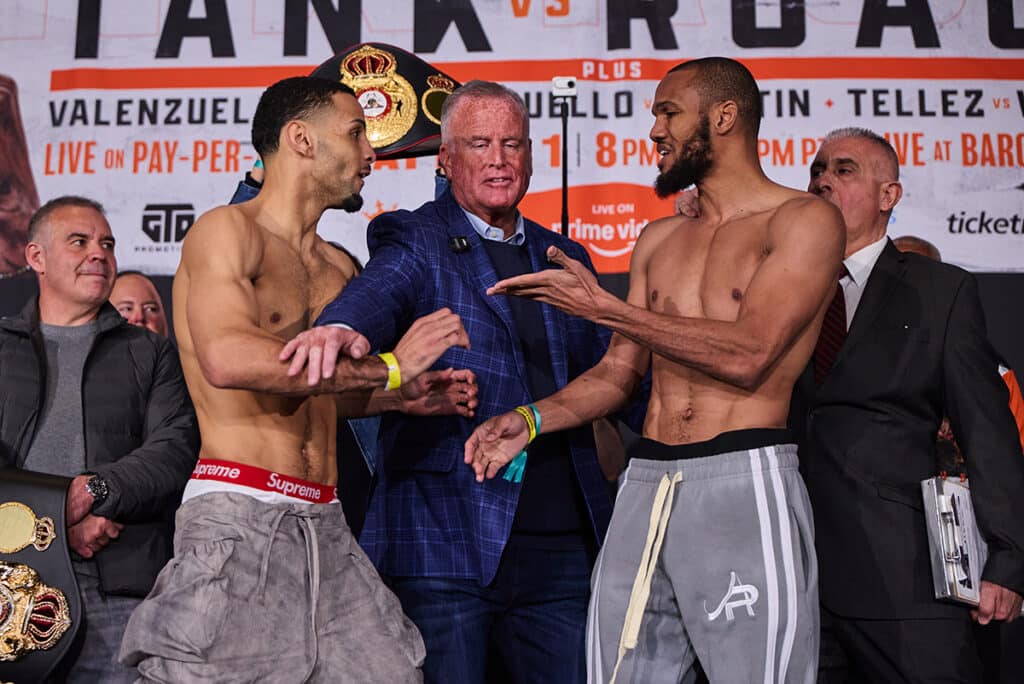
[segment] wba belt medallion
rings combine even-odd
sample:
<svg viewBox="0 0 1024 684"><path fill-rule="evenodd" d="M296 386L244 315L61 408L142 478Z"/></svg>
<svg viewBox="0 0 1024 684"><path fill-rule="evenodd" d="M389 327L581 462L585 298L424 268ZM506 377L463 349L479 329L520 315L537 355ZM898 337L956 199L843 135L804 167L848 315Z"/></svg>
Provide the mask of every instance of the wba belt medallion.
<svg viewBox="0 0 1024 684"><path fill-rule="evenodd" d="M72 624L66 598L60 590L42 583L36 571L25 564L0 561L0 662L17 660L31 651L48 649L56 643Z"/></svg>
<svg viewBox="0 0 1024 684"><path fill-rule="evenodd" d="M6 502L0 505L0 553L17 553L31 544L37 551L45 551L53 540L55 536L54 523L52 519L48 517L38 518L30 507L18 502Z"/></svg>
<svg viewBox="0 0 1024 684"><path fill-rule="evenodd" d="M411 129L417 118L417 104L416 93L411 84L397 72L397 60L393 54L372 45L365 45L343 59L340 66L341 82L353 89L367 119L367 137L372 147L377 148L384 147L399 140Z"/></svg>

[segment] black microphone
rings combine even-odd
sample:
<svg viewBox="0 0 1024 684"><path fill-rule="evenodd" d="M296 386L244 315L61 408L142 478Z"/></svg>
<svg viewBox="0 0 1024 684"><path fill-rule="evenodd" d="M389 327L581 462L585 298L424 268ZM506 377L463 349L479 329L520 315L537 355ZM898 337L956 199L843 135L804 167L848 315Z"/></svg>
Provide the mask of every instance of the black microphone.
<svg viewBox="0 0 1024 684"><path fill-rule="evenodd" d="M462 235L457 237L453 237L449 239L448 244L450 248L454 253L459 254L470 251L470 245L468 239Z"/></svg>

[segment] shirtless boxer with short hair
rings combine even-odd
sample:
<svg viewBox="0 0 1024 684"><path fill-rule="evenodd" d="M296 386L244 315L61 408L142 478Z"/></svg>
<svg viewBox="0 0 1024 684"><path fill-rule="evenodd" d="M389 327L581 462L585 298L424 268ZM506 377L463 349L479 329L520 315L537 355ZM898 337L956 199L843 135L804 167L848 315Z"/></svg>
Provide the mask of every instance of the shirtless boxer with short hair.
<svg viewBox="0 0 1024 684"><path fill-rule="evenodd" d="M562 430L591 421L624 405L650 365L654 383L644 430L622 482L609 530L595 573L588 628L588 667L591 682L686 682L696 657L712 681L814 681L817 660L818 609L812 520L806 493L797 470L796 449L784 430L792 388L812 354L824 314L835 290L844 244L842 219L835 207L812 196L773 183L763 174L756 151L761 101L756 81L738 61L711 57L678 65L657 85L651 134L661 156L656 191L665 197L695 182L699 189L700 218L674 216L650 223L641 235L633 253L627 302L603 291L583 266L552 249L548 257L563 267L501 281L490 292L530 297L611 328L615 333L603 361L555 395L536 403L541 432ZM525 414L512 412L483 423L466 444L466 459L481 478L491 477L523 448L529 438Z"/></svg>
<svg viewBox="0 0 1024 684"><path fill-rule="evenodd" d="M253 119L253 145L267 167L263 191L251 202L214 209L200 218L187 234L174 284L175 323L186 380L196 406L202 440L201 456L176 518L175 557L162 572L152 593L134 614L122 646L122 661L136 665L147 681L419 681L424 650L420 636L351 536L336 498L335 432L337 417L393 410L471 413L476 397L471 373L461 371L424 372L449 346L469 346L459 318L443 309L416 321L389 356L366 356L368 342L353 331L345 340L347 356L322 374L313 385L280 359L285 342L307 327L356 273L352 260L316 235L317 221L327 208L359 209L361 189L375 157L366 137L363 111L349 88L326 80L303 77L284 80L265 90Z"/></svg>

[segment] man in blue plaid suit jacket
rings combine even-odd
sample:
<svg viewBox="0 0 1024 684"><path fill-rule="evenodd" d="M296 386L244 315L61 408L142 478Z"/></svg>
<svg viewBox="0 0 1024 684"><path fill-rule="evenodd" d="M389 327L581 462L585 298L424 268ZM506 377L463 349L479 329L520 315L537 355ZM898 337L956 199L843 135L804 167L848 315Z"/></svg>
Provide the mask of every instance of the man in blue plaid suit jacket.
<svg viewBox="0 0 1024 684"><path fill-rule="evenodd" d="M527 189L532 168L526 108L517 94L497 84L474 81L457 90L443 106L440 160L452 187L416 210L390 212L377 217L368 228L369 261L365 269L322 314L317 325L342 324L366 336L372 349L389 349L417 316L446 306L460 315L471 342L471 349L451 349L435 366L473 369L480 387L476 420L454 417L422 418L394 413L384 415L379 440L379 477L360 542L383 575L388 576L408 615L417 623L427 645L426 680L440 682L484 682L488 652L501 654L500 665L515 681L585 682L584 637L590 573L595 551L606 530L612 506L589 426L532 443L522 483L500 478L477 484L472 469L463 463L463 445L476 423L556 390L597 362L604 352L608 336L591 323L521 298L490 297L484 291L504 276L547 268L545 252L552 244L590 265L584 248L522 217L515 208ZM322 345L329 335L352 334L347 331L322 327L303 333L310 347Z"/></svg>

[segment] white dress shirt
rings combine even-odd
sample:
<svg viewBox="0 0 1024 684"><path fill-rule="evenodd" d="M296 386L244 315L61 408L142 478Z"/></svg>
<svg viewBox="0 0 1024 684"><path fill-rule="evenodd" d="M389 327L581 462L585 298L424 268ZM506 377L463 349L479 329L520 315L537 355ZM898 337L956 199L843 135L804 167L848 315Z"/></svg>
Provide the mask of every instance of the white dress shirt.
<svg viewBox="0 0 1024 684"><path fill-rule="evenodd" d="M844 275L839 281L843 288L846 312L847 331L849 329L869 278L876 263L887 241L887 237L883 235L881 239L864 247L843 260L849 275Z"/></svg>
<svg viewBox="0 0 1024 684"><path fill-rule="evenodd" d="M473 228L482 239L512 244L518 246L524 244L526 238L525 234L524 221L522 214L517 211L516 215L515 232L510 237L506 238L502 229L490 225L482 219L463 208L462 209L465 215Z"/></svg>

